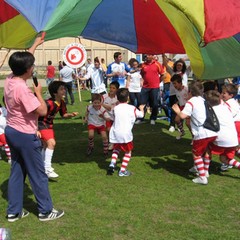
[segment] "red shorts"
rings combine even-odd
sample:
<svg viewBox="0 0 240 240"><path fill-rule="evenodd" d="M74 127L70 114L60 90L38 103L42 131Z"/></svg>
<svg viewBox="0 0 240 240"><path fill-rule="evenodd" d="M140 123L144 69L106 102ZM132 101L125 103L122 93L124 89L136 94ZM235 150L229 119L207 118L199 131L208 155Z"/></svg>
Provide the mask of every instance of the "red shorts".
<svg viewBox="0 0 240 240"><path fill-rule="evenodd" d="M55 139L55 137L54 130L52 129L44 129L39 131L41 134L41 139L45 141L48 141L50 139Z"/></svg>
<svg viewBox="0 0 240 240"><path fill-rule="evenodd" d="M97 131L98 135L99 134L104 131L106 131L106 129L104 125L100 126L95 126L90 124L89 126L88 124L88 130L92 130Z"/></svg>
<svg viewBox="0 0 240 240"><path fill-rule="evenodd" d="M196 140L193 140L192 151L195 156L201 156L206 152L207 148L211 142L212 143L216 138L216 136L212 137Z"/></svg>
<svg viewBox="0 0 240 240"><path fill-rule="evenodd" d="M110 129L113 123L113 121L109 120L111 121L106 121L106 128L109 129Z"/></svg>
<svg viewBox="0 0 240 240"><path fill-rule="evenodd" d="M235 122L235 126L237 131L238 138L238 142L240 145L240 121L236 121L238 122Z"/></svg>
<svg viewBox="0 0 240 240"><path fill-rule="evenodd" d="M212 143L211 145L210 143L210 149L212 154L220 155L225 156L230 160L234 158L236 149L236 147L221 147L216 145Z"/></svg>
<svg viewBox="0 0 240 240"><path fill-rule="evenodd" d="M0 135L0 146L2 146L6 144L7 144L4 132L3 134Z"/></svg>
<svg viewBox="0 0 240 240"><path fill-rule="evenodd" d="M117 143L113 145L113 149L120 150L118 151L128 152L132 151L133 147L133 142L130 142L126 143Z"/></svg>

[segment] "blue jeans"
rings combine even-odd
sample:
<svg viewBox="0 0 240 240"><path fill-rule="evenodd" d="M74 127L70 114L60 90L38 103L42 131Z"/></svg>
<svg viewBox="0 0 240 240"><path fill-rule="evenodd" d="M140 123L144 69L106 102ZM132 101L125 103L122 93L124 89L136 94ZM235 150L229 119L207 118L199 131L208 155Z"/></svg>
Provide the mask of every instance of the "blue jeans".
<svg viewBox="0 0 240 240"><path fill-rule="evenodd" d="M75 103L74 102L74 96L72 90L72 80L71 82L67 82L67 84L65 81L65 87L66 91L65 98L65 103L68 104L68 93L69 93L71 101L71 104Z"/></svg>
<svg viewBox="0 0 240 240"><path fill-rule="evenodd" d="M12 162L11 171L8 183L8 205L7 214L14 214L21 213L23 208L23 202L24 182L27 174L29 179L31 186L33 192L36 200L39 213L46 213L52 210L53 206L51 197L49 192L48 185L48 178L45 172L44 165L41 154L42 146L40 139L34 134L26 134L18 131L8 126L5 129L6 138L11 151Z"/></svg>
<svg viewBox="0 0 240 240"><path fill-rule="evenodd" d="M158 111L159 104L160 90L159 88L143 88L141 89L140 102L141 104L145 104L145 106L148 102L149 104L152 109L151 116L150 115L150 120L155 120L157 119Z"/></svg>

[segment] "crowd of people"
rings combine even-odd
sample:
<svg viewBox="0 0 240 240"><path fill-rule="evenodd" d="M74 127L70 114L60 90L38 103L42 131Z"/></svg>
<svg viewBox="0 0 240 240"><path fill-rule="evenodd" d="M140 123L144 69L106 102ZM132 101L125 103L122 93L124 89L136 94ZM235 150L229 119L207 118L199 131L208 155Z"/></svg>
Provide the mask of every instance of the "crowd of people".
<svg viewBox="0 0 240 240"><path fill-rule="evenodd" d="M202 82L201 80L188 82L186 63L181 59L173 62L163 54L161 64L157 56L150 54L146 54L142 63L132 57L127 64L123 62L121 52L114 53L114 61L106 67L104 59L94 58L94 62L89 58L84 66L80 68L76 72L65 63L60 61L58 66L59 78L55 81L56 73L55 68L49 59L46 71L46 78L50 98L44 100L42 96L42 89L40 84L34 84L34 93L26 84L27 79L31 78L34 70L34 51L44 41L38 36L28 52L16 52L10 56L9 63L12 72L5 81L4 92L6 108L0 107L0 143L5 149L11 168L8 186L8 201L7 218L9 222L14 222L30 214L23 210L23 197L24 181L27 174L37 203L39 213L38 217L40 221L47 221L57 219L64 215L64 211L54 209L48 186L48 178L58 178L57 174L52 166L52 159L56 143L53 127L53 120L58 112L64 118L69 118L77 116L78 112L67 113L67 105L69 104L68 95L72 106L75 102L74 95L72 89L74 82L79 80L79 87L91 91L91 100L87 108L83 121L87 123L88 133L88 146L86 153L89 157L94 151L94 137L95 133L101 134L103 145L103 154L107 157L110 150L112 151L111 160L107 171L107 175L113 175L117 168L117 161L120 151L124 152L118 177L127 177L132 174L127 168L134 148L132 131L134 124L140 124L146 122L145 117L147 108L150 108L150 124L155 126L159 113L159 109L163 109L169 122L169 131L173 132L178 129L176 139L180 140L185 134L184 119L192 137L192 143L193 166L189 171L198 176L192 182L199 184L208 184L209 174L209 167L213 154L218 154L223 170L233 167L240 169L240 163L235 159L235 155L240 155L239 143L240 139L240 108L237 100L238 88L234 83L224 84L220 90L215 81ZM206 118L205 102L209 103L215 112L220 125L220 131L210 130L203 125Z"/></svg>

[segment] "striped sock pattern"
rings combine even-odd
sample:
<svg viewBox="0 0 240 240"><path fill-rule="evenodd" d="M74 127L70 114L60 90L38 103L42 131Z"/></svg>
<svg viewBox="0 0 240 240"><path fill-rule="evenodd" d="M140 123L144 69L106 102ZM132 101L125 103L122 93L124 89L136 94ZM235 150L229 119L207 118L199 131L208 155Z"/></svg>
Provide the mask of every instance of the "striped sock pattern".
<svg viewBox="0 0 240 240"><path fill-rule="evenodd" d="M197 169L199 173L200 178L201 177L205 177L205 173L203 160L202 157L198 157L194 158L194 163L197 168Z"/></svg>
<svg viewBox="0 0 240 240"><path fill-rule="evenodd" d="M112 155L111 159L112 157L110 165L114 166L113 165L115 166L118 158L119 152L118 150L114 149L112 153Z"/></svg>
<svg viewBox="0 0 240 240"><path fill-rule="evenodd" d="M88 138L88 144L90 148L93 148L94 146L94 138Z"/></svg>
<svg viewBox="0 0 240 240"><path fill-rule="evenodd" d="M204 160L204 169L206 173L207 171L208 173L210 164L211 160L210 157L204 157L203 162Z"/></svg>
<svg viewBox="0 0 240 240"><path fill-rule="evenodd" d="M10 149L8 145L9 144L5 144L4 146L6 155L8 160L11 160L11 154Z"/></svg>
<svg viewBox="0 0 240 240"><path fill-rule="evenodd" d="M104 153L107 153L108 151L108 140L104 140L106 141L103 141L103 147Z"/></svg>
<svg viewBox="0 0 240 240"><path fill-rule="evenodd" d="M183 126L183 122L181 120L178 124L177 122L177 126L180 131L180 132L184 132Z"/></svg>
<svg viewBox="0 0 240 240"><path fill-rule="evenodd" d="M125 171L127 167L131 157L131 153L125 153L124 157L123 158L121 167L120 171Z"/></svg>
<svg viewBox="0 0 240 240"><path fill-rule="evenodd" d="M235 159L231 159L230 161L229 159L228 165L232 166L239 169L240 171L240 162L236 161Z"/></svg>

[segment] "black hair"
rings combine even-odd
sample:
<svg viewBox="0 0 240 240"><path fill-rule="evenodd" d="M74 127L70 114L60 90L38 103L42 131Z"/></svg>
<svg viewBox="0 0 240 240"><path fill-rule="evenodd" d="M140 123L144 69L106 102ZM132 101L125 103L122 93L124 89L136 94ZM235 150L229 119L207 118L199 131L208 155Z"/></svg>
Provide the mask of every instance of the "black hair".
<svg viewBox="0 0 240 240"><path fill-rule="evenodd" d="M204 92L206 92L210 90L216 90L217 84L215 81L207 81L203 83L204 88Z"/></svg>
<svg viewBox="0 0 240 240"><path fill-rule="evenodd" d="M179 74L174 74L171 78L171 82L175 82L175 81L179 83L182 83L182 76Z"/></svg>
<svg viewBox="0 0 240 240"><path fill-rule="evenodd" d="M118 58L119 55L123 55L122 54L121 52L115 52L114 55L114 59Z"/></svg>
<svg viewBox="0 0 240 240"><path fill-rule="evenodd" d="M52 65L52 61L50 59L48 62L48 65Z"/></svg>
<svg viewBox="0 0 240 240"><path fill-rule="evenodd" d="M133 67L133 63L136 62L139 64L138 60L134 58L131 58L128 63L130 66L131 67Z"/></svg>
<svg viewBox="0 0 240 240"><path fill-rule="evenodd" d="M117 93L116 93L118 101L121 103L124 103L128 101L129 95L129 90L126 88L121 88L119 89L118 89Z"/></svg>
<svg viewBox="0 0 240 240"><path fill-rule="evenodd" d="M120 86L120 85L118 81L114 81L110 83L110 87L111 85L115 86L118 90Z"/></svg>
<svg viewBox="0 0 240 240"><path fill-rule="evenodd" d="M35 59L33 55L29 52L20 52L20 51L13 53L10 57L8 63L10 68L15 76L20 76L26 73L28 69L32 67L34 65Z"/></svg>
<svg viewBox="0 0 240 240"><path fill-rule="evenodd" d="M181 72L184 74L186 72L187 68L185 61L181 59L180 59L176 61L173 66L173 71L176 72L177 72L177 64L180 63L183 65L182 68Z"/></svg>
<svg viewBox="0 0 240 240"><path fill-rule="evenodd" d="M55 94L57 94L58 90L61 86L64 86L65 88L65 83L61 81L54 81L50 83L48 87L48 90L53 100L54 99L55 101Z"/></svg>

